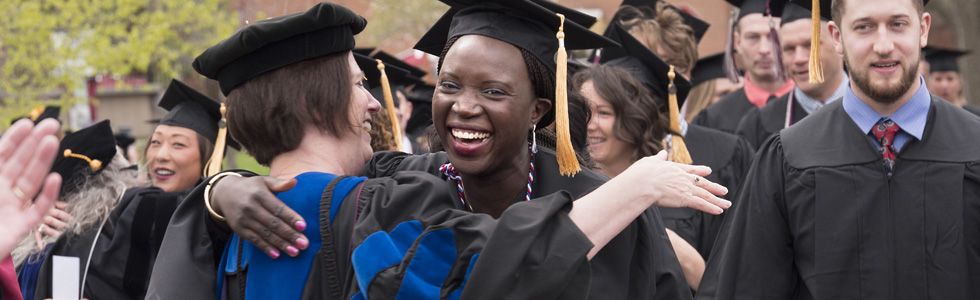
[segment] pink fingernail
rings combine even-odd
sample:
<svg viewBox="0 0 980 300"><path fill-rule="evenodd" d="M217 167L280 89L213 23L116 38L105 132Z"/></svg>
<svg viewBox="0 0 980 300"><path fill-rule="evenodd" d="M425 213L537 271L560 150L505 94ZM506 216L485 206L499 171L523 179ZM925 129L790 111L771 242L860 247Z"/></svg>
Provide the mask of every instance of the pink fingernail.
<svg viewBox="0 0 980 300"><path fill-rule="evenodd" d="M298 254L299 250L296 248L292 246L288 246L286 250L290 255L291 256L295 256Z"/></svg>
<svg viewBox="0 0 980 300"><path fill-rule="evenodd" d="M307 225L305 222L301 221L296 221L295 223L295 227L299 230L301 231L305 230Z"/></svg>
<svg viewBox="0 0 980 300"><path fill-rule="evenodd" d="M280 254L278 251L274 250L270 250L270 252L269 253L272 258L275 259L279 258Z"/></svg>
<svg viewBox="0 0 980 300"><path fill-rule="evenodd" d="M301 238L297 238L296 241L296 243L299 247L304 249L308 247L309 243L306 239Z"/></svg>

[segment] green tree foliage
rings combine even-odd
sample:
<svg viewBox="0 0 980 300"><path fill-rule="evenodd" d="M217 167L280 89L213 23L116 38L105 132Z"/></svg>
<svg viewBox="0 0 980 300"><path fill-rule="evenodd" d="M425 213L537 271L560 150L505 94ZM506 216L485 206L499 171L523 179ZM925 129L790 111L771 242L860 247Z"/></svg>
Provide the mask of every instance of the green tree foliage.
<svg viewBox="0 0 980 300"><path fill-rule="evenodd" d="M413 47L416 41L425 34L428 30L450 7L440 1L426 0L373 0L371 4L369 15L365 15L369 20L368 25L364 31L356 37L358 47L379 47L397 52Z"/></svg>
<svg viewBox="0 0 980 300"><path fill-rule="evenodd" d="M207 47L230 35L238 25L237 15L229 6L230 1L222 0L1 0L0 7L5 16L0 21L0 121L23 115L43 99L45 104L59 104L66 107L85 96L75 92L85 88L85 79L96 74L121 75L144 75L153 81L162 83L192 72L191 61Z"/></svg>

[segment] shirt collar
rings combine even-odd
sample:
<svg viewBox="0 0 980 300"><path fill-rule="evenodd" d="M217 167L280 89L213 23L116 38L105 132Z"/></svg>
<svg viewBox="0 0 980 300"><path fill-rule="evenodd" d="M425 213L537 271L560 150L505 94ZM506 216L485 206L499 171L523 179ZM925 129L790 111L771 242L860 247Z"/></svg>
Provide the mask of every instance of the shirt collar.
<svg viewBox="0 0 980 300"><path fill-rule="evenodd" d="M772 93L755 84L750 81L750 76L746 76L745 79L744 91L747 99L753 104L758 107L764 106L770 97L780 97L788 93L794 89L795 85L792 80L787 80L785 84L777 90L775 94Z"/></svg>
<svg viewBox="0 0 980 300"><path fill-rule="evenodd" d="M921 140L930 106L931 97L925 85L924 78L920 76L920 87L910 100L901 107L890 117L881 116L856 96L849 84L842 100L845 111L864 133L868 133L877 122L883 118L893 120L905 132L915 137L916 139Z"/></svg>
<svg viewBox="0 0 980 300"><path fill-rule="evenodd" d="M825 105L842 98L848 89L849 83L849 77L845 72L840 83L834 92L825 102L812 98L804 93L798 87L794 88L794 97L807 114L812 114L817 109Z"/></svg>

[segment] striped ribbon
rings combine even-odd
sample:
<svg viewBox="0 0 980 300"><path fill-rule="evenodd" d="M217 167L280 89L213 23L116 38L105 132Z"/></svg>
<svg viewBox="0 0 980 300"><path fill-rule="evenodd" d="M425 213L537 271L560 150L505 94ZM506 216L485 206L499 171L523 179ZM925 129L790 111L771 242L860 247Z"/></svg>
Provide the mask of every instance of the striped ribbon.
<svg viewBox="0 0 980 300"><path fill-rule="evenodd" d="M456 181L462 208L465 210L473 211L472 207L467 204L465 199L464 190L462 183L462 179L451 163L446 163L440 167L440 171L452 180ZM529 149L531 150L529 172L525 201L530 201L531 197L533 180L535 172L534 167L534 154L537 152L535 147L529 143Z"/></svg>

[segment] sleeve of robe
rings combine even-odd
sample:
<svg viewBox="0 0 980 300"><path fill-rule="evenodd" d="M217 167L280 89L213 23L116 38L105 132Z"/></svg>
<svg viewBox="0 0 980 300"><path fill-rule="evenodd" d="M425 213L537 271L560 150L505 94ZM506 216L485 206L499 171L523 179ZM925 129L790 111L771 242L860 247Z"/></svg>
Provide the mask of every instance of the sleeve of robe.
<svg viewBox="0 0 980 300"><path fill-rule="evenodd" d="M153 267L149 284L146 294L146 299L214 299L217 294L216 287L217 265L230 234L219 229L213 221L204 205L204 190L210 178L207 178L188 193L186 197L177 208L170 221L155 263ZM241 170L232 170L247 176L256 176L252 172Z"/></svg>
<svg viewBox="0 0 980 300"><path fill-rule="evenodd" d="M787 225L786 212L783 184L786 168L780 139L778 134L766 141L751 166L729 214L724 220L724 224L709 260L698 294L696 299L790 299L799 280L794 269L793 241Z"/></svg>
<svg viewBox="0 0 980 300"><path fill-rule="evenodd" d="M304 298L311 298L317 294L349 299L393 299L397 297L412 299L460 299L496 299L514 297L534 299L562 297L583 298L587 296L590 273L586 255L593 245L567 216L573 198L567 193L557 193L531 201L514 204L497 220L485 214L475 214L458 210L445 181L431 175L418 172L397 172L393 177L369 180L361 188L356 188L340 203L322 203L321 218L326 211L331 224L329 230L320 229L325 241L314 263L314 270L307 282ZM330 291L339 287L344 292Z"/></svg>

